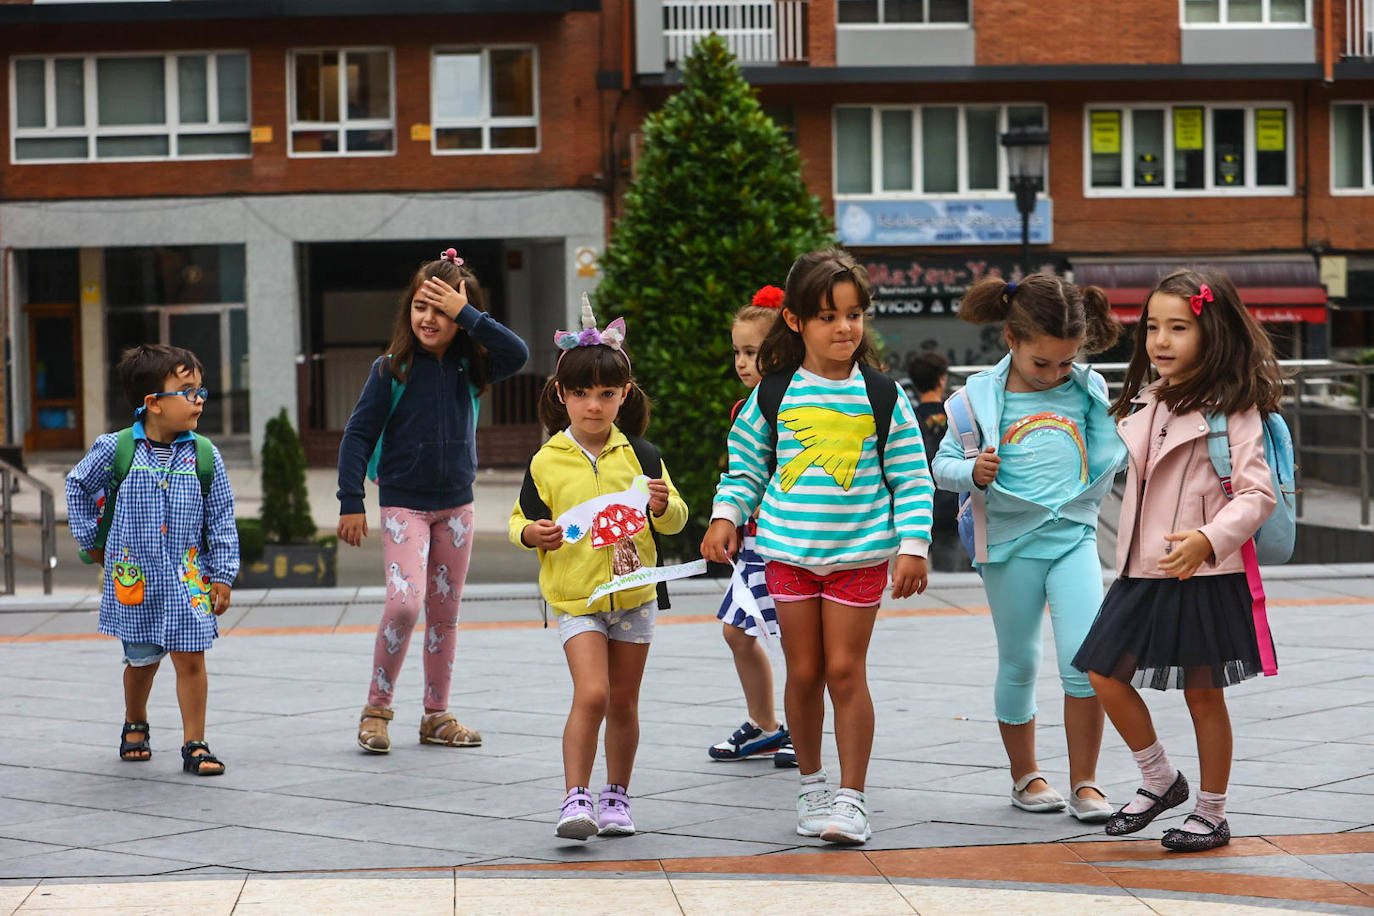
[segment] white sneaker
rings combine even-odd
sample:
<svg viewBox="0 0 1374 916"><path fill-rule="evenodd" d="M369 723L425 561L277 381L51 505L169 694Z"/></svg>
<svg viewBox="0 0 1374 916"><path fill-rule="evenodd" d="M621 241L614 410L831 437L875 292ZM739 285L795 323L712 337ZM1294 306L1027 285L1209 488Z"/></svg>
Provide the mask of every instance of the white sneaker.
<svg viewBox="0 0 1374 916"><path fill-rule="evenodd" d="M829 820L820 832L820 838L826 842L849 845L863 844L871 837L872 833L869 821L866 800L863 793L850 789L842 788L835 794L831 807Z"/></svg>
<svg viewBox="0 0 1374 916"><path fill-rule="evenodd" d="M833 794L829 786L823 782L803 783L800 789L797 801L797 814L798 822L796 832L799 836L810 837L819 837L822 829L830 818Z"/></svg>

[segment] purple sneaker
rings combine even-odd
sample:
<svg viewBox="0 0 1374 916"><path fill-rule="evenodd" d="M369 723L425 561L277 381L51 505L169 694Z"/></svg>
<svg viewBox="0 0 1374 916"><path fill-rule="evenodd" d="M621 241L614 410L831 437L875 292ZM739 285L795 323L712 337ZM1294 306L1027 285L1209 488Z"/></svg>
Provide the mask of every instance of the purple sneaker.
<svg viewBox="0 0 1374 916"><path fill-rule="evenodd" d="M563 838L585 840L597 833L598 827L596 820L593 816L593 803L588 787L575 787L569 790L560 810L560 819L556 828L556 835Z"/></svg>
<svg viewBox="0 0 1374 916"><path fill-rule="evenodd" d="M631 818L629 798L624 786L609 784L601 789L598 799L598 816L599 828L598 832L600 836L629 836L635 834L635 828Z"/></svg>

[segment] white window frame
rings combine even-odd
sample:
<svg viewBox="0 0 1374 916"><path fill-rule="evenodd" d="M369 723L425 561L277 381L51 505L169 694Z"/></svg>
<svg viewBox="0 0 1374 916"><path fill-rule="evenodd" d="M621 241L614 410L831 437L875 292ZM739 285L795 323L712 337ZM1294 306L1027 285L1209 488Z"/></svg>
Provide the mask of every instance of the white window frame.
<svg viewBox="0 0 1374 916"><path fill-rule="evenodd" d="M832 156L832 197L838 201L886 200L898 199L919 200L952 200L1007 199L1015 196L1010 187L1006 148L1000 144L1000 135L1008 130L1009 109L1013 107L1040 107L1044 113L1043 123L1048 127L1048 105L1040 102L952 102L923 105L904 105L861 103L841 103L833 106L831 122ZM922 142L922 109L927 108L952 108L957 109L957 172L959 188L955 191L928 193L922 190L924 183L924 162ZM868 193L840 192L838 187L839 139L837 125L838 109L866 108L870 113L872 191ZM913 190L882 190L881 114L886 111L904 111L912 113ZM998 189L972 189L968 188L967 113L971 109L998 109ZM1048 152L1044 182L1038 198L1046 198L1050 180Z"/></svg>
<svg viewBox="0 0 1374 916"><path fill-rule="evenodd" d="M1230 0L1219 0L1219 21L1211 23L1203 22L1190 22L1186 20L1186 0L1179 0L1179 21L1182 28L1189 29L1310 29L1314 28L1313 21L1312 0L1305 0L1304 20L1300 22L1271 22L1271 0L1261 0L1261 20L1257 22L1229 22L1228 17Z"/></svg>
<svg viewBox="0 0 1374 916"><path fill-rule="evenodd" d="M1374 164L1371 164L1370 143L1372 130L1369 120L1371 112L1371 102L1356 99L1341 99L1330 102L1329 130L1329 160L1328 165L1329 189L1332 196L1365 196L1374 194ZM1361 128L1363 139L1361 162L1362 183L1359 187L1342 188L1335 185L1334 180L1336 169L1335 163L1334 110L1337 105L1347 105L1359 107L1361 111Z"/></svg>
<svg viewBox="0 0 1374 916"><path fill-rule="evenodd" d="M877 0L877 10L878 18L876 22L843 22L839 20L839 4L837 0L835 24L838 29L852 30L901 29L950 29L967 30L972 28L975 0L968 0L968 20L963 22L950 22L932 23L928 21L930 0L923 0L923 10L926 21L920 22L904 22L886 23L883 0Z"/></svg>
<svg viewBox="0 0 1374 916"><path fill-rule="evenodd" d="M195 161L251 158L251 148L245 153L180 154L179 136L202 134L251 133L251 53L246 49L203 50L183 49L179 50L88 54L22 55L11 57L9 70L10 140L10 163L17 166L83 162ZM164 68L164 122L103 127L99 125L97 73L99 60L162 57ZM247 120L226 122L218 118L217 57L240 54L245 57L245 101L249 116ZM181 124L177 58L196 56L206 58L206 123ZM78 60L82 62L84 125L57 127L55 67L58 60ZM35 60L44 62L45 127L18 127L18 97L17 74L19 62ZM149 156L97 156L97 139L121 136L167 136L169 154ZM84 157L17 158L19 141L31 139L86 139L87 151Z"/></svg>
<svg viewBox="0 0 1374 916"><path fill-rule="evenodd" d="M1295 195L1295 160L1296 130L1292 103L1285 101L1218 101L1208 102L1179 100L1147 103L1090 103L1083 108L1083 190L1086 198L1161 197L1284 197ZM1163 111L1165 119L1164 144L1161 163L1164 170L1164 181L1161 185L1138 188L1126 186L1125 181L1133 179L1133 163L1125 159L1128 150L1134 150L1132 112L1138 110ZM1221 108L1245 110L1245 145L1243 165L1247 183L1243 186L1215 187L1215 165L1212 110ZM1203 108L1203 140L1204 188L1174 189L1174 136L1172 114L1174 108ZM1122 114L1121 138L1123 186L1116 188L1092 187L1091 111L1119 110ZM1256 185L1255 111L1260 109L1283 109L1286 113L1285 145L1287 181L1285 185Z"/></svg>
<svg viewBox="0 0 1374 916"><path fill-rule="evenodd" d="M286 70L287 110L287 156L292 158L387 157L396 155L400 141L396 125L397 100L396 96L395 51L391 46L337 46L294 47L287 51ZM305 121L297 119L296 76L297 54L315 54L334 51L338 55L341 77L338 81L339 121ZM389 93L389 116L384 119L371 118L365 119L349 118L347 114L347 79L343 76L345 56L349 53L370 53L385 52L387 56L387 74ZM376 130L389 129L392 135L392 148L388 150L351 151L347 149L347 132L351 130ZM338 149L334 151L296 151L294 147L294 134L298 131L323 131L334 130L338 133Z"/></svg>
<svg viewBox="0 0 1374 916"><path fill-rule="evenodd" d="M431 154L437 156L460 155L521 155L536 154L541 151L543 135L540 120L540 105L539 50L536 44L496 44L477 47L451 46L437 46L431 49ZM437 62L440 55L480 53L481 63L481 93L482 115L475 119L459 119L441 120L437 112ZM491 98L491 75L490 52L505 50L529 51L532 57L533 79L532 85L533 101L533 115L518 117L494 117L490 114ZM490 146L491 129L504 127L533 127L537 133L534 147L495 148ZM441 149L438 145L438 134L441 129L482 129L483 148L475 149Z"/></svg>

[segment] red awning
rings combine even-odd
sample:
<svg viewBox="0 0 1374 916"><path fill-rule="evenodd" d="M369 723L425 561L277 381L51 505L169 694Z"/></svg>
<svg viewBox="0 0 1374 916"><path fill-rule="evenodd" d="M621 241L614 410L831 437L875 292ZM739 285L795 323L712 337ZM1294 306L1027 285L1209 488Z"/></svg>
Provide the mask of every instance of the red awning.
<svg viewBox="0 0 1374 916"><path fill-rule="evenodd" d="M1327 320L1327 295L1323 286L1309 287L1242 287L1237 290L1257 321L1272 323L1309 323L1324 324ZM1119 287L1104 289L1112 306L1113 314L1121 321L1128 324L1139 321L1141 306L1147 294L1151 291L1151 287Z"/></svg>
<svg viewBox="0 0 1374 916"><path fill-rule="evenodd" d="M1258 321L1272 323L1326 323L1328 295L1321 283L1315 259L1306 253L1251 259L1222 260L1196 267L1225 270L1237 287L1242 300ZM1114 313L1123 323L1138 322L1142 304L1158 280L1181 264L1173 262L1132 259L1117 261L1086 259L1074 260L1074 281L1081 286L1094 285L1104 289Z"/></svg>

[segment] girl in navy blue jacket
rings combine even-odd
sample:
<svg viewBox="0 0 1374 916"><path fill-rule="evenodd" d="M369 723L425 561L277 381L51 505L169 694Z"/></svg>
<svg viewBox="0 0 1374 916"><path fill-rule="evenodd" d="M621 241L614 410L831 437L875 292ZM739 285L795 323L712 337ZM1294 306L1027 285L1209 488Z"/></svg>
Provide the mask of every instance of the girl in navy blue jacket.
<svg viewBox="0 0 1374 916"><path fill-rule="evenodd" d="M493 383L515 374L529 358L524 341L483 311L479 282L452 248L416 271L402 300L388 353L374 364L345 429L339 455L340 540L357 547L367 534L363 486L364 470L379 484L387 597L374 652L369 693L359 726L358 744L369 752L388 753L393 691L421 606L426 610L424 715L420 727L420 742L452 746L477 746L481 734L460 724L447 709L460 597L471 553L472 485L475 476L477 399Z"/></svg>

